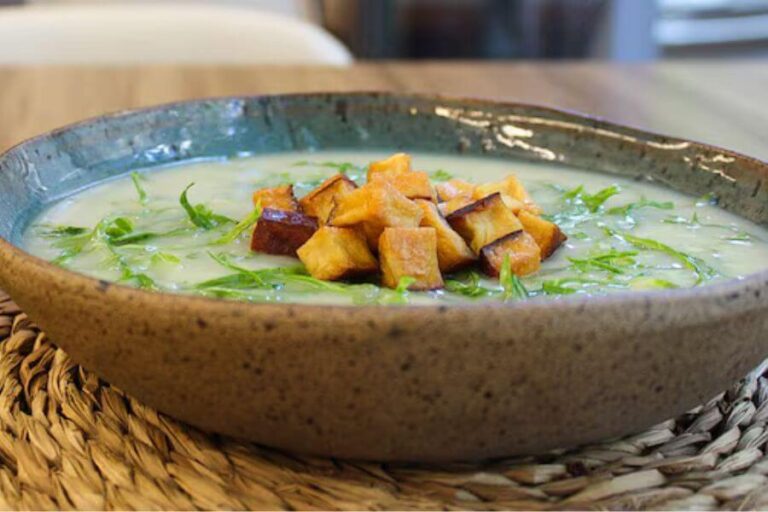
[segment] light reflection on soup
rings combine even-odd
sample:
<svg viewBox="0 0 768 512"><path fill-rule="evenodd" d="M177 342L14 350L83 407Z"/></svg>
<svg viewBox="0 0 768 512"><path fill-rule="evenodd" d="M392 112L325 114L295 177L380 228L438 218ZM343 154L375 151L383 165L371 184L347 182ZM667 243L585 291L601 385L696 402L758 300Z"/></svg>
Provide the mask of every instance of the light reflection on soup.
<svg viewBox="0 0 768 512"><path fill-rule="evenodd" d="M498 282L470 270L446 276L446 289L438 292L405 292L379 288L376 282L330 283L309 278L297 259L249 252L250 227L239 232L234 226L252 213L251 195L254 189L291 183L299 197L339 170L355 180L364 179L366 165L389 154L347 151L341 152L289 153L219 161L194 162L161 169L149 169L90 188L50 206L29 225L22 243L29 252L81 273L144 288L254 301L353 304L415 304L486 300L510 300ZM587 172L556 166L503 160L415 153L413 157L415 168L429 172L433 181L461 178L478 183L493 181L515 172L542 209L566 232L570 240L534 274L521 279L529 296L599 295L624 290L690 287L743 276L763 269L768 261L768 232L757 225L715 207L711 198L692 198L660 187L605 174ZM192 222L196 211L214 224L205 230ZM191 184L187 211L179 202L180 193Z"/></svg>

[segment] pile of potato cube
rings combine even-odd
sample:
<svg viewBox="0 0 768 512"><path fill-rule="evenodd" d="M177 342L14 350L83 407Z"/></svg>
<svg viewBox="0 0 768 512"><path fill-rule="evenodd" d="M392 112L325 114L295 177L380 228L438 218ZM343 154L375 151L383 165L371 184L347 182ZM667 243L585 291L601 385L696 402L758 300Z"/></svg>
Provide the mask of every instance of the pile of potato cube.
<svg viewBox="0 0 768 512"><path fill-rule="evenodd" d="M542 261L550 256L567 238L556 225L540 217L541 211L514 175L498 182L476 185L456 178L433 186L427 173L413 170L410 155L399 153L385 160L369 164L366 185L359 186L342 174L332 176L300 200L296 199L291 185L257 190L253 195L254 204L262 205L262 214L254 229L251 241L251 250L272 254L298 256L313 277L324 280L338 280L380 273L383 286L395 288L403 277L413 278L409 290L432 290L443 288L443 274L457 271L476 264L489 276L497 277L508 254L513 274L521 276L537 272Z"/></svg>

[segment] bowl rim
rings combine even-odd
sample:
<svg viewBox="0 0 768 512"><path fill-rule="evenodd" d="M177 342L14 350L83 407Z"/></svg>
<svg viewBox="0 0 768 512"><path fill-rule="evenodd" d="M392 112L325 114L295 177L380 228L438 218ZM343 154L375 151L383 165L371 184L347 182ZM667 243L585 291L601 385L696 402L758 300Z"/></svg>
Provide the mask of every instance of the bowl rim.
<svg viewBox="0 0 768 512"><path fill-rule="evenodd" d="M517 311L563 310L613 307L633 307L645 303L662 301L670 305L703 301L720 304L755 289L768 289L768 268L739 278L731 278L718 283L684 288L655 290L626 290L595 296L576 294L554 297L534 297L524 300L502 301L465 301L454 303L416 304L321 304L290 302L252 302L165 291L151 291L112 281L107 281L56 265L25 250L0 235L0 253L6 253L46 274L57 276L80 288L95 288L113 294L126 301L150 302L154 300L170 300L181 306L206 306L216 308L236 308L246 312L266 312L288 308L319 311L352 311L401 316L406 312L432 312L488 310ZM20 141L0 153L0 161L27 146L80 127L102 121L166 110L175 107L211 102L255 101L267 99L317 98L328 97L383 98L452 103L460 108L473 107L487 110L491 108L517 108L534 110L569 117L580 124L591 123L590 128L613 131L646 140L663 140L665 144L688 144L710 151L715 151L748 164L758 166L768 173L768 162L757 158L711 144L650 131L627 124L614 122L603 117L574 110L540 104L428 93L404 93L374 90L326 91L271 94L212 96L161 103L143 107L116 110L70 123Z"/></svg>

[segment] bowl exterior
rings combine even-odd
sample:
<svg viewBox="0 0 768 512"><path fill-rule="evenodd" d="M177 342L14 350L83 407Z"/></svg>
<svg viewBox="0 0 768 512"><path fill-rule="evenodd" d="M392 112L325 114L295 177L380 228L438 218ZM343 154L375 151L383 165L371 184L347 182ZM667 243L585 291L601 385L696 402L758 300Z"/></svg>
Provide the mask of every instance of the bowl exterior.
<svg viewBox="0 0 768 512"><path fill-rule="evenodd" d="M768 275L697 289L596 298L486 305L418 307L352 307L250 304L140 291L68 272L28 255L9 242L0 240L0 285L75 360L146 403L201 428L300 452L359 459L436 461L485 458L565 447L640 430L706 400L751 369L768 353ZM697 144L654 136L578 116L525 106L376 95L293 96L341 123L365 127L401 114L423 129L437 118L455 133L437 130L443 150L487 152L535 158L512 143L490 152L483 136L499 142L505 126L536 130L527 142L579 165L610 169L627 174L650 169L669 184L696 193L708 187L723 195L725 206L764 224L768 199L766 166L750 159ZM0 175L19 196L0 191L0 215L0 235L12 240L24 214L55 189L44 163L51 160L77 162L71 185L101 178L120 168L127 152L120 149L108 163L93 145L112 143L121 148L130 140L161 140L186 120L176 113L188 107L173 106L130 115L144 119L107 118L99 121L103 136L89 124L28 142L0 158ZM237 129L242 116L271 117L272 133L291 116L274 111L277 104L290 113L291 97L200 102L194 106ZM717 153L731 159L726 169L739 185L719 181L702 168L698 175L685 158L693 154L712 159ZM402 134L383 140L382 144L405 148L412 126L403 125ZM292 150L303 145L294 126ZM349 135L337 141L352 145L360 140ZM252 107L231 113L232 102ZM461 116L470 116L476 126L467 127ZM77 130L94 130L86 140ZM145 158L147 147L133 148ZM223 150L214 140L211 153Z"/></svg>

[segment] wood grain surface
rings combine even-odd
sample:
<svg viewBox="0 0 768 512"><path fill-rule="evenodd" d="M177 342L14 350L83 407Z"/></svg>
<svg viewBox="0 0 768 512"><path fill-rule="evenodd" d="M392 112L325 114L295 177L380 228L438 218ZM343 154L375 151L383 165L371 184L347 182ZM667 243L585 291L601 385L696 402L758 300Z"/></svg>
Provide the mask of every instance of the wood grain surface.
<svg viewBox="0 0 768 512"><path fill-rule="evenodd" d="M348 68L288 67L132 67L111 68L79 67L46 67L0 68L0 151L29 137L68 123L108 112L172 101L210 96L241 95L290 92L374 90L434 93L536 103L585 112L646 129L712 143L768 160L768 61L690 61L634 65L587 63L492 63L436 62L361 64Z"/></svg>

